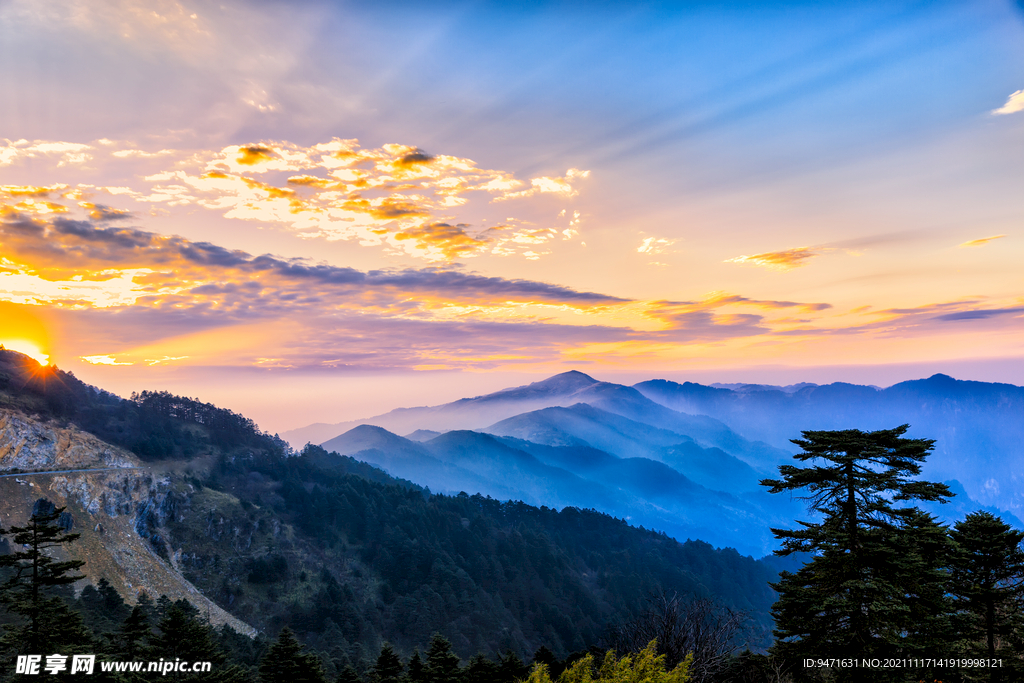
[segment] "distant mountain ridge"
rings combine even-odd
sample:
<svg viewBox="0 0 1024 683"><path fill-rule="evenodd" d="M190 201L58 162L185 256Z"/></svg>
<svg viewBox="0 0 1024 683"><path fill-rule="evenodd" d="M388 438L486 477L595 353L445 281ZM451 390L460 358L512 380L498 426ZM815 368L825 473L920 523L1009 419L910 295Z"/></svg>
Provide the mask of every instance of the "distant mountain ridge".
<svg viewBox="0 0 1024 683"><path fill-rule="evenodd" d="M746 384L710 386L653 379L630 387L601 381L575 370L538 382L438 406L400 409L362 421L304 428L284 435L295 445L319 428L346 431L323 444L439 491L481 493L498 498L519 498L535 504L589 506L681 537L699 538L757 554L769 551L774 541L764 530L776 520L791 519L799 503L767 495L758 480L770 476L798 450L789 442L805 429L883 429L910 422L913 436L936 439L936 450L925 466L925 477L953 483L964 490L955 508L983 505L1016 513L1021 511L1021 445L1024 439L1024 389L1015 386L961 381L942 375L883 388L845 383L822 385L803 383L782 387ZM362 448L352 429L363 423L414 437L398 443L396 433L371 448ZM441 438L448 432L460 432L466 444L457 458L448 448L457 437ZM466 430L495 435L501 442L489 441Z"/></svg>
<svg viewBox="0 0 1024 683"><path fill-rule="evenodd" d="M689 435L705 444L766 456L772 461L786 456L786 452L750 442L737 434L719 420L702 415L683 414L649 399L632 387L599 381L579 371L569 371L536 383L431 407L400 408L378 416L330 425L319 423L283 433L282 437L296 448L308 443L321 444L361 424L372 424L398 434L426 430L442 432L463 429L481 430L493 424L520 414L546 408L585 404L652 426Z"/></svg>
<svg viewBox="0 0 1024 683"><path fill-rule="evenodd" d="M706 451L687 437L647 426L648 441L638 439L646 426L585 404L577 404L569 408L550 408L519 416L482 431L453 430L418 443L375 426L361 425L321 445L326 450L353 457L441 493L480 493L502 500L521 500L537 506L591 508L626 519L629 523L661 530L678 539L699 539L757 556L768 554L774 543L768 527L788 522L801 507L783 499L775 500L757 488L758 477L749 466L718 449ZM606 430L621 437L606 439L625 453L609 453L554 428L545 436L529 430L530 440L518 438L516 427L538 415L567 423L566 415L580 418L570 429L582 435L597 429L602 420L633 433L633 441L612 428ZM732 477L725 486L707 478L700 459L709 457L745 469L743 476ZM699 484L686 475L690 463L683 453L691 454L704 481ZM738 489L731 486L735 480L744 483Z"/></svg>
<svg viewBox="0 0 1024 683"><path fill-rule="evenodd" d="M634 385L644 396L674 410L704 414L722 421L747 439L757 439L782 449L803 430L859 429L870 430L889 428L906 423L912 426L907 436L935 439L935 449L925 465L925 476L936 481L958 480L973 499L1011 511L1021 517L1024 508L1024 387L1008 384L958 380L938 373L926 379L902 382L884 389L844 383L805 387L790 393L778 390L739 392L695 384L653 380Z"/></svg>

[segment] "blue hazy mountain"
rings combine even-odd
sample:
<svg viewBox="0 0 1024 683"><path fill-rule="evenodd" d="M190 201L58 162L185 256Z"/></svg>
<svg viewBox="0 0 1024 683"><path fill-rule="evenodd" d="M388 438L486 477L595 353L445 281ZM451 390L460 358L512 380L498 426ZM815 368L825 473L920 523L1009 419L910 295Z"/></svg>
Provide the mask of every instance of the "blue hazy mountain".
<svg viewBox="0 0 1024 683"><path fill-rule="evenodd" d="M661 447L672 445L689 438L679 433L641 423L584 403L580 403L567 407L551 407L520 414L486 427L483 431L502 436L509 436L552 446L587 445L624 457L650 457L659 452Z"/></svg>
<svg viewBox="0 0 1024 683"><path fill-rule="evenodd" d="M716 418L747 439L764 441L775 447L795 451L788 439L799 438L801 430L863 429L868 430L891 428L905 423L911 426L907 436L935 439L935 447L924 468L925 477L936 481L958 480L971 498L1024 517L1024 388L1015 385L957 380L939 373L926 379L903 382L884 389L843 383L804 387L792 392L776 388L740 391L659 380L646 381L634 386L641 394L674 410L704 414Z"/></svg>
<svg viewBox="0 0 1024 683"><path fill-rule="evenodd" d="M774 474L774 470L769 468L759 472L745 462L716 447L702 448L691 437L671 430L657 428L581 403L566 408L553 407L518 415L485 428L486 432L551 446L588 446L625 458L644 458L664 463L705 487L734 493L756 489L761 478Z"/></svg>
<svg viewBox="0 0 1024 683"><path fill-rule="evenodd" d="M581 372L569 371L529 385L507 389L483 396L462 399L443 405L427 407L401 408L369 418L332 424L317 423L283 433L282 438L297 447L309 443L321 443L360 424L376 424L397 433L411 433L417 430L444 431L479 428L519 413L554 405L562 405L566 398L598 381Z"/></svg>
<svg viewBox="0 0 1024 683"><path fill-rule="evenodd" d="M961 493L952 504L931 510L949 522L985 505L997 514L1015 513L1022 518L1020 469L1024 432L1024 389L1010 385L958 381L943 375L881 388L843 383L778 387L766 385L709 386L653 380L630 387L602 381L573 370L536 383L433 407L401 409L363 421L310 427L285 435L293 444L304 443L317 429L334 437L323 446L360 459L439 492L480 493L502 499L522 499L537 505L589 507L683 538L697 538L760 555L774 547L767 527L786 526L804 510L801 501L767 494L758 480L772 476L799 449L789 442L803 430L880 429L910 423L912 436L936 439L936 449L924 467L927 479L955 482ZM406 440L391 432L408 433Z"/></svg>
<svg viewBox="0 0 1024 683"><path fill-rule="evenodd" d="M516 500L559 508L567 506L602 511L643 527L658 529L678 539L701 539L720 547L733 547L746 554L764 555L774 547L768 526L787 523L800 508L791 501L770 497L762 491L719 491L701 485L664 462L646 457L621 457L581 442L551 445L510 437L457 429L418 443L378 427L363 424L323 444L323 448L380 467L393 476L412 481L438 493L477 493L504 500ZM619 420L641 430L644 426L582 405L579 411ZM682 437L664 432L658 437L678 443ZM684 445L700 450L692 441Z"/></svg>
<svg viewBox="0 0 1024 683"><path fill-rule="evenodd" d="M716 446L732 454L771 464L789 456L787 452L745 439L719 420L703 415L684 414L653 401L634 388L598 381L579 371L569 371L536 383L431 407L403 408L365 419L333 424L318 423L284 433L282 437L297 448L308 442L320 444L361 424L370 424L382 427L397 434L426 430L441 432L456 430L479 430L519 414L556 406L566 407L582 403L654 427L687 436L706 446Z"/></svg>

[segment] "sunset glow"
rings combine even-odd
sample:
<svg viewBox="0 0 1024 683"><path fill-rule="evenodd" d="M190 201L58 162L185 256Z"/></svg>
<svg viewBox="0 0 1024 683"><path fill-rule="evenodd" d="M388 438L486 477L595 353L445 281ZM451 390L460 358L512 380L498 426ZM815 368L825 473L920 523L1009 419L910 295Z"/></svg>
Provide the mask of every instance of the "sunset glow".
<svg viewBox="0 0 1024 683"><path fill-rule="evenodd" d="M38 362L40 365L45 366L49 364L49 355L45 353L34 343L29 341L16 339L0 339L0 346L8 350L16 351L30 357Z"/></svg>

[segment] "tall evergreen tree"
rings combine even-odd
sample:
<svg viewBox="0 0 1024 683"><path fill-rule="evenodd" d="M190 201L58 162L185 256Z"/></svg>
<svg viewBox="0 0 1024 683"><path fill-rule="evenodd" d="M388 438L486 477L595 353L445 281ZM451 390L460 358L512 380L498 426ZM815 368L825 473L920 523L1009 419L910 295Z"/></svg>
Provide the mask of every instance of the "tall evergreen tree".
<svg viewBox="0 0 1024 683"><path fill-rule="evenodd" d="M956 524L951 534L957 548L952 565L952 588L961 621L961 630L966 642L966 657L1003 658L1016 681L1021 673L1020 652L1024 651L1021 630L1024 625L1024 552L1021 548L1024 534L988 512L974 512ZM991 681L1006 680L1002 676L1010 672L992 667L983 677Z"/></svg>
<svg viewBox="0 0 1024 683"><path fill-rule="evenodd" d="M498 679L498 665L479 652L478 654L471 658L467 667L463 672L463 683L495 683Z"/></svg>
<svg viewBox="0 0 1024 683"><path fill-rule="evenodd" d="M382 644L380 652L374 666L370 669L370 673L369 677L370 683L400 683L404 667L400 658L389 643L386 642Z"/></svg>
<svg viewBox="0 0 1024 683"><path fill-rule="evenodd" d="M414 649L408 663L405 680L409 683L427 683L428 679L428 671L425 662L424 662L418 649Z"/></svg>
<svg viewBox="0 0 1024 683"><path fill-rule="evenodd" d="M530 669L522 660L517 653L509 649L504 654L500 654L498 658L498 672L495 680L501 683L514 683L526 677L529 673Z"/></svg>
<svg viewBox="0 0 1024 683"><path fill-rule="evenodd" d="M148 641L154 637L144 607L136 605L120 627L115 638L118 654L125 660L131 660L140 659L146 653Z"/></svg>
<svg viewBox="0 0 1024 683"><path fill-rule="evenodd" d="M897 504L908 501L943 501L952 495L943 484L915 480L934 440L901 438L908 428L907 424L894 429L869 432L857 430L801 432L804 438L792 441L804 450L793 457L800 462L813 461L812 466L781 465L781 478L761 481L773 493L803 491L810 509L822 516L819 522L798 521L800 529L772 529L783 545L775 554L812 553L814 558L796 573L784 572L773 586L780 594L772 612L776 620L776 651L788 657L891 657L900 654L912 610L905 599L911 589L931 595L931 587L909 585L918 566L917 555L900 544L906 529L921 521L919 509ZM881 672L852 668L849 680L883 680Z"/></svg>
<svg viewBox="0 0 1024 683"><path fill-rule="evenodd" d="M66 508L56 506L42 498L35 505L27 527L13 526L8 530L0 529L0 535L11 535L15 552L0 556L0 568L6 569L7 578L0 586L0 600L9 611L23 618L28 623L8 627L3 640L4 645L24 653L50 653L73 647L75 653L92 641L78 612L71 610L61 598L51 595L54 589L70 584L86 577L76 573L85 563L79 560L58 560L49 555L51 551L79 539L80 534L67 532L59 522Z"/></svg>
<svg viewBox="0 0 1024 683"><path fill-rule="evenodd" d="M356 670L350 664L346 664L339 672L337 677L335 683L363 683L363 681Z"/></svg>
<svg viewBox="0 0 1024 683"><path fill-rule="evenodd" d="M450 640L439 634L434 634L427 652L426 663L427 683L457 683L460 672L460 658L453 652Z"/></svg>
<svg viewBox="0 0 1024 683"><path fill-rule="evenodd" d="M916 511L906 517L894 551L900 559L897 566L904 603L907 607L906 619L902 626L901 656L911 660L928 661L938 654L955 653L958 637L953 618L954 607L950 593L951 587L950 558L954 553L954 545L946 527L938 523L932 515L920 511ZM944 679L949 672L927 668L917 670L917 680Z"/></svg>
<svg viewBox="0 0 1024 683"><path fill-rule="evenodd" d="M304 651L302 646L289 628L285 627L264 656L259 667L259 683L328 683L321 662L315 654Z"/></svg>
<svg viewBox="0 0 1024 683"><path fill-rule="evenodd" d="M212 672L174 671L166 676L167 680L178 681L215 681L219 683L234 683L246 680L246 673L240 666L226 666L226 655L216 642L216 635L212 627L198 617L198 611L189 603L182 599L167 606L165 615L158 624L159 634L152 639L153 644L149 657L170 660L179 660L191 662L211 662Z"/></svg>

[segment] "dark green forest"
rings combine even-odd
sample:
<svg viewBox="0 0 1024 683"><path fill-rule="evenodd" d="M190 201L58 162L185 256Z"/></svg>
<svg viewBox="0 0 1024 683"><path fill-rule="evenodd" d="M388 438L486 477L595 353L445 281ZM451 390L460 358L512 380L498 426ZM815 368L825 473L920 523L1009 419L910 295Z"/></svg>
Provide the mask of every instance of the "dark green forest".
<svg viewBox="0 0 1024 683"><path fill-rule="evenodd" d="M659 590L717 599L729 607L752 615L751 626L767 627L765 616L774 596L767 583L774 573L765 565L730 550L716 550L701 542L680 543L656 532L632 528L624 522L596 512L567 508L561 511L467 495L451 496L428 495L414 487L374 482L342 471L352 462L309 445L298 458L276 458L269 455L221 460L205 485L227 491L253 506L250 516L276 514L318 545L316 557L305 555L300 543L279 538L267 547L263 562L247 564L247 580L232 607L243 618L258 616L271 631L286 625L301 633L340 630L329 639L332 643L367 644L384 637L407 651L439 630L464 654L531 650L541 643L563 655L599 642L610 623ZM203 538L184 538L189 530L171 525L172 532L189 547L203 547ZM197 569L212 561L199 553L192 562ZM236 588L228 582L221 589L228 594ZM341 573L325 568L346 567Z"/></svg>

